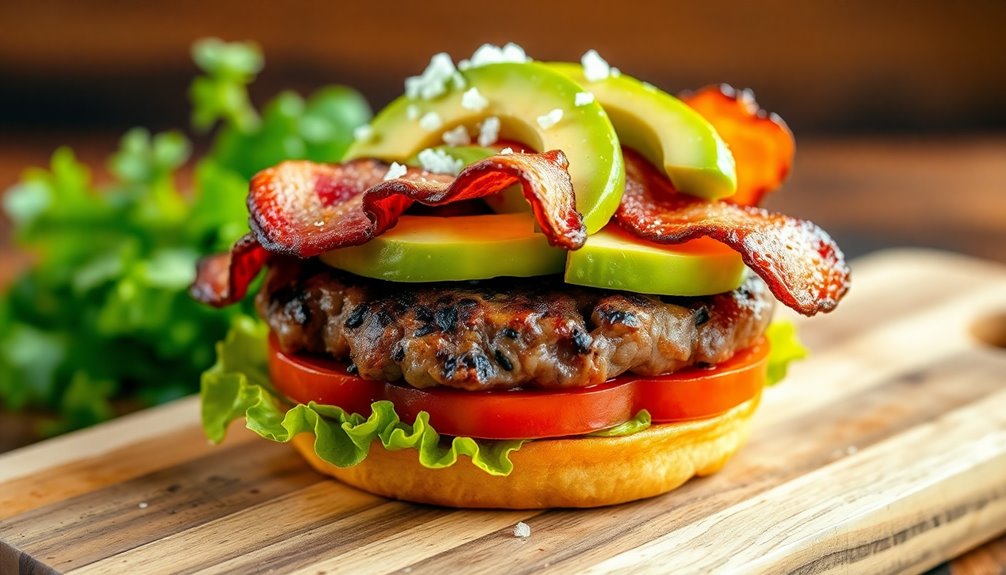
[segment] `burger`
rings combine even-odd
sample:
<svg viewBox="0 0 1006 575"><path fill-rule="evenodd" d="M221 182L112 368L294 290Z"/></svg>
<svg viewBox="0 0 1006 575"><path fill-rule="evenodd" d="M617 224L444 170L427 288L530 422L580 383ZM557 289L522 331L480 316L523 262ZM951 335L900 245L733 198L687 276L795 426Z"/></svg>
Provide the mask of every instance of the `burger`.
<svg viewBox="0 0 1006 575"><path fill-rule="evenodd" d="M536 63L514 44L486 47L456 65L445 53L434 56L424 73L406 80L404 95L355 132L355 143L339 163L284 162L254 176L248 196L251 232L227 252L201 260L192 294L212 306L231 305L256 288L255 306L261 321L243 320L218 347L218 363L202 378L203 422L210 439L220 441L230 421L244 417L249 428L269 440L291 442L315 469L359 488L392 498L457 507L530 508L603 506L666 493L693 477L717 472L744 442L764 386L775 381L800 351L788 326L771 323L777 301L807 316L832 310L848 289L849 272L841 252L828 235L814 224L757 207L764 195L780 185L792 162L794 140L782 120L760 109L751 94L720 85L677 98L612 68L593 50L578 63Z"/></svg>

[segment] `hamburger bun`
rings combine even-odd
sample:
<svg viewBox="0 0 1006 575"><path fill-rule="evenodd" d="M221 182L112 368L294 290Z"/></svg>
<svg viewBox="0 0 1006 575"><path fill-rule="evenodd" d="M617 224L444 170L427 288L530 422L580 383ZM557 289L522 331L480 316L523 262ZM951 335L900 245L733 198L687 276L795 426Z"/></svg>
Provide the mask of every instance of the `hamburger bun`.
<svg viewBox="0 0 1006 575"><path fill-rule="evenodd" d="M468 458L461 458L451 467L431 470L420 465L413 450L388 451L378 442L374 443L367 458L355 467L339 468L320 459L314 451L314 434L300 434L292 440L295 447L316 470L365 491L391 498L452 507L526 509L605 506L655 496L676 488L694 476L705 476L719 471L747 439L750 421L760 400L760 394L725 413L711 418L680 423L656 424L641 432L621 437L583 437L530 441L510 455L515 467L509 477L491 476L474 466Z"/></svg>

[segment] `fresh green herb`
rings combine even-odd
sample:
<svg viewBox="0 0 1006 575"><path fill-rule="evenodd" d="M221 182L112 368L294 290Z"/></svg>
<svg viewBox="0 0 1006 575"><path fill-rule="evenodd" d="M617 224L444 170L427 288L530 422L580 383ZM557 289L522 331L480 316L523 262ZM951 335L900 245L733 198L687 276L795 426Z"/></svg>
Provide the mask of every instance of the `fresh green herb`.
<svg viewBox="0 0 1006 575"><path fill-rule="evenodd" d="M12 410L35 409L52 413L41 432L51 434L96 423L114 415L120 408L155 404L197 391L200 373L213 363L213 343L223 338L234 318L251 312L249 303L215 311L193 301L187 294L199 256L226 248L248 230L244 201L250 176L260 169L287 159L338 160L352 139L352 129L368 120L371 112L359 94L341 86L323 88L306 101L293 93L283 93L266 106L261 116L252 105L247 89L263 66L262 56L255 45L206 40L196 43L192 55L204 74L196 78L191 89L193 126L202 131L218 126L209 154L195 163L191 193L178 189L177 174L190 159L191 143L178 131L152 135L142 128L129 131L107 163L113 182L103 186L94 185L89 171L66 147L55 151L48 169L31 169L3 196L3 208L13 223L17 242L36 257L33 266L0 293L0 407Z"/></svg>
<svg viewBox="0 0 1006 575"><path fill-rule="evenodd" d="M369 121L372 112L363 97L352 89L340 86L323 87L306 100L294 92L283 92L265 106L261 119L249 103L246 88L261 66L261 57L253 45L222 44L219 40L204 40L196 43L193 51L195 59L211 75L196 79L190 92L194 107L193 122L198 129L208 129L217 121L223 121L208 160L249 179L257 172L287 159L305 159L317 161L334 161L341 158L353 139L353 129Z"/></svg>

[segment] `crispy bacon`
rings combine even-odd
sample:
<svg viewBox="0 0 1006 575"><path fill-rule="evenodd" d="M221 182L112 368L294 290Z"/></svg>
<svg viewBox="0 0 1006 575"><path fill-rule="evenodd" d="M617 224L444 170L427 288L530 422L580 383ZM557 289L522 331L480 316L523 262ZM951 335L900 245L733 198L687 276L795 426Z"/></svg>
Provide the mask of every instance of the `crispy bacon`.
<svg viewBox="0 0 1006 575"><path fill-rule="evenodd" d="M709 202L676 192L667 178L632 150L624 150L626 169L626 188L616 218L620 226L642 238L659 243L676 244L706 235L729 246L740 253L748 267L764 279L778 300L805 316L832 310L849 288L849 271L841 251L826 232L812 223L750 206L741 206L723 202Z"/></svg>
<svg viewBox="0 0 1006 575"><path fill-rule="evenodd" d="M742 205L759 205L764 196L778 187L784 181L792 166L795 148L793 136L786 124L778 115L769 113L760 108L750 90L737 90L726 84L718 86L710 86L692 93L681 95L682 100L706 118L716 129L733 153L736 165L737 183L737 192L725 201Z"/></svg>
<svg viewBox="0 0 1006 575"><path fill-rule="evenodd" d="M402 178L383 181L389 166L376 160L364 159L333 165L299 161L286 162L260 172L252 179L248 201L252 231L259 243L270 252L304 258L315 256L333 249L365 243L395 225L400 215L415 202L435 206L487 196L519 183L549 244L569 249L578 249L587 238L581 216L576 210L572 184L567 170L568 161L560 150L538 154L514 154L494 156L468 166L455 178L410 167Z"/></svg>
<svg viewBox="0 0 1006 575"><path fill-rule="evenodd" d="M237 241L228 252L206 256L198 262L196 278L189 291L192 297L198 301L217 307L222 307L238 302L246 295L248 287L268 261L271 256L250 233Z"/></svg>
<svg viewBox="0 0 1006 575"><path fill-rule="evenodd" d="M234 304L245 296L249 285L274 254L308 258L336 248L362 244L395 225L400 215L416 201L433 207L487 196L520 183L540 226L551 244L569 249L581 248L586 238L581 216L575 209L575 200L564 154L557 150L541 154L512 154L491 157L469 166L455 178L410 167L402 178L383 181L389 166L377 160L363 159L335 165L327 165L301 161L286 162L261 172L252 179L248 201L253 233L241 238L229 252L205 257L198 264L196 280L190 288L191 295L199 301L218 307Z"/></svg>

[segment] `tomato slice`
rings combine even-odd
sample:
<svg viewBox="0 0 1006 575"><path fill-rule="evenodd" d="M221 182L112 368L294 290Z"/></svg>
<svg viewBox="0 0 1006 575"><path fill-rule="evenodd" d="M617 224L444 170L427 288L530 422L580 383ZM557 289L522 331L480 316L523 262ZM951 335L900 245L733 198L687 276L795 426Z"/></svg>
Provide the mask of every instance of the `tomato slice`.
<svg viewBox="0 0 1006 575"><path fill-rule="evenodd" d="M690 368L667 375L651 376L625 375L596 386L559 390L467 391L440 387L420 389L398 384L365 380L347 372L344 364L330 359L302 354L288 354L281 351L275 338L270 337L269 373L277 390L295 402L337 405L350 412L369 414L372 401L391 400L403 421L413 422L421 410L430 413L430 424L441 434L490 439L532 439L578 435L610 428L631 419L642 409L648 410L655 423L687 421L719 415L756 396L764 385L769 345L764 340L717 366L706 368Z"/></svg>

